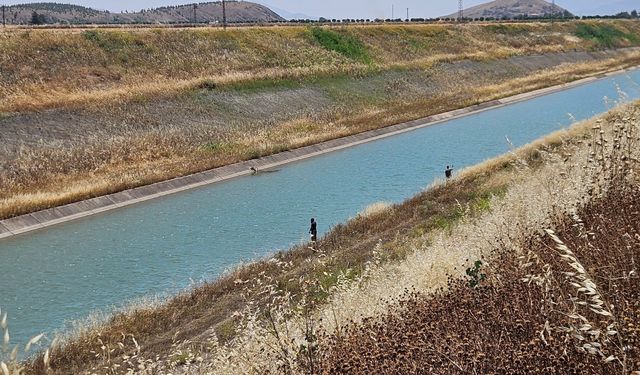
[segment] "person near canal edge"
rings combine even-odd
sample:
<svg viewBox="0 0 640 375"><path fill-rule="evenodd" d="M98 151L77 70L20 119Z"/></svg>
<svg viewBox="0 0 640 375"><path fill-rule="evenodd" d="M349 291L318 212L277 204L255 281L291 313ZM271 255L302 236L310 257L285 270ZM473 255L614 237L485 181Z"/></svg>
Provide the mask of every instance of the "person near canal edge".
<svg viewBox="0 0 640 375"><path fill-rule="evenodd" d="M317 241L317 223L314 218L311 218L311 224L309 232L311 235L311 242L314 243Z"/></svg>
<svg viewBox="0 0 640 375"><path fill-rule="evenodd" d="M453 167L448 165L445 171L445 175L447 179L450 179L452 177L453 171Z"/></svg>

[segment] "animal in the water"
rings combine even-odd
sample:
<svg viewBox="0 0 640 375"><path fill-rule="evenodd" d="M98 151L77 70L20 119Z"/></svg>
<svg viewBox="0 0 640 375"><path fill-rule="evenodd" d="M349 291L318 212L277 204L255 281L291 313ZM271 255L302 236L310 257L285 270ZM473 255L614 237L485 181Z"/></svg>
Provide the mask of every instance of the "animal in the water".
<svg viewBox="0 0 640 375"><path fill-rule="evenodd" d="M258 170L257 168L253 167L250 168L252 175L268 173L273 173L281 171L279 169L273 170Z"/></svg>

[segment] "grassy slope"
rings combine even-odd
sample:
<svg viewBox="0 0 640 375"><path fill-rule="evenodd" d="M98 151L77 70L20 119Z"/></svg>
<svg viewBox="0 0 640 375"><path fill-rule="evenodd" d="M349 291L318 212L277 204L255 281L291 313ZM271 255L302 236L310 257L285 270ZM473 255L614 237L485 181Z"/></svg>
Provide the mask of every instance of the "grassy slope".
<svg viewBox="0 0 640 375"><path fill-rule="evenodd" d="M0 123L15 127L15 134L34 131L33 123L41 124L34 143L28 144L20 137L0 145L0 158L6 159L0 170L0 181L5 188L0 194L0 218L12 216L134 187L239 161L432 114L639 63L638 53L622 54L613 58L579 64L563 64L529 75L513 72L508 65L490 82L483 70L464 72L470 87L463 87L450 78L459 72L441 69L445 62L470 60L480 67L493 64L504 57L572 50L584 51L635 45L640 31L635 23L619 21L607 23L569 23L552 26L542 24L438 26L376 26L328 29L284 28L230 30L34 31L0 32L0 66L2 70L0 111L22 111L18 114L4 113ZM247 92L270 93L270 85L283 89L313 90L320 87L322 98L330 104L278 116L258 113L269 102L266 98L257 105L210 102L208 95L240 96ZM397 74L398 79L379 79L385 95L374 94L380 90L358 89L358 81ZM292 98L278 103L283 108L289 108ZM228 108L245 108L239 113L228 113ZM423 90L430 85L438 90L432 93ZM73 138L57 139L59 132ZM414 82L419 90L410 90ZM66 122L75 118L75 125Z"/></svg>
<svg viewBox="0 0 640 375"><path fill-rule="evenodd" d="M505 182L501 177L506 164L501 164L493 170L463 179L458 183L447 188L440 186L394 208L390 214L384 209L384 216L375 213L357 218L344 225L339 225L317 244L324 256L320 257L306 247L301 247L279 254L276 258L278 262L267 260L244 266L215 282L200 287L161 306L150 310L142 309L116 316L105 328L88 332L70 343L62 352L54 352L51 357L54 368L64 373L65 369L87 369L88 365L104 364L102 356L97 358L90 352L98 349L98 338L114 349L122 340L121 331L136 338L144 347L139 356L149 358L158 355L171 357L172 345L178 342L190 342L197 346L206 344L206 337L213 332L222 344L235 336L235 330L239 320L233 316L247 307L248 299L259 306L269 303L261 294L261 285L254 285L257 275L286 288L293 293L301 293L304 286L294 281L301 278L314 279L319 283L310 293L315 303L323 303L328 296L325 290L336 284L336 275L349 270L350 278L356 278L362 271L366 263L372 260L376 244L381 243L387 251L385 260L403 259L409 249L404 242L412 237L419 237L433 229L449 228L461 215L456 206L458 202L471 205L481 211L483 202L493 194L499 194L503 191ZM132 353L131 342L124 342L128 347L125 352ZM118 359L109 364L123 364Z"/></svg>
<svg viewBox="0 0 640 375"><path fill-rule="evenodd" d="M520 227L514 232L520 236L514 238L505 227L497 232L489 254L475 271L470 264L465 278L450 277L447 287L434 292L421 288L408 290L378 315L354 324L347 321L340 331L321 337L322 354L313 372L337 374L407 373L419 368L435 374L498 373L520 374L543 373L635 374L640 368L640 307L638 302L640 287L636 260L640 252L640 214L637 205L640 194L640 187L637 173L640 111L637 103L611 114L605 121L593 123L592 136L585 140L578 165L567 152L548 176L549 180L541 194L551 199L564 194L561 186L569 184L569 190L579 190L577 205L571 208L565 200L550 210L548 220ZM526 201L519 204L534 212L541 209L539 202ZM523 224L513 216L504 223L510 226ZM574 180L582 174L572 169L584 167L586 179ZM534 190L536 184L527 184Z"/></svg>
<svg viewBox="0 0 640 375"><path fill-rule="evenodd" d="M310 29L299 27L238 29L225 31L215 29L197 30L152 30L111 31L99 30L73 31L3 31L0 35L0 69L3 73L0 83L0 112L40 109L98 101L124 99L189 89L208 82L222 84L264 78L301 77L389 68L393 66L426 66L440 58L459 59L470 58L498 58L514 54L527 54L576 49L590 50L594 48L630 46L638 43L638 25L632 22L617 21L605 26L595 23L567 23L552 28L543 24L516 25L420 26L377 26L328 29ZM579 31L586 39L570 38Z"/></svg>
<svg viewBox="0 0 640 375"><path fill-rule="evenodd" d="M337 276L338 284L325 304L290 303L278 285L266 289L275 303L246 318L264 320L264 325L244 325L230 347L183 345L183 353L194 353L205 360L192 366L188 373L363 373L411 373L419 369L438 374L503 372L508 373L562 373L627 374L640 368L637 259L640 249L640 231L637 206L639 149L640 103L636 102L599 120L586 122L566 134L558 134L517 153L506 165L512 168L505 193L475 205L456 205L462 212L454 225L415 239L399 233L390 250L409 244L410 251L402 261L386 262L374 257L361 276L353 278ZM506 166L504 157L462 174L464 179ZM384 246L375 249L383 258L389 248ZM560 238L543 232L552 227ZM490 173L489 180L506 181Z"/></svg>
<svg viewBox="0 0 640 375"><path fill-rule="evenodd" d="M51 355L53 368L62 373L100 365L137 366L134 360L117 358L120 352L148 359L159 356L161 361L154 360L154 366L168 366L185 353L196 353L187 363L197 356L217 353L217 346L237 336L236 327L243 321L234 313L243 312L248 305L260 311L257 317L264 319L264 312L274 308L272 296L285 291L296 297L285 305L297 304L302 296L312 310L324 310L328 299L339 312L333 311L333 319L346 323L356 315L349 315L353 308L360 313L369 302L348 306L348 302L333 297L336 285L363 277L372 263L396 264L412 257L418 247L435 245L441 233L453 235L459 222L481 217L515 185L522 184L527 178L536 180L540 177L529 177L545 166L548 154L563 155L583 144L592 123L586 123L567 133L560 133L525 148L516 154L491 161L464 173L448 185L437 185L403 204L369 213L336 228L319 243L322 257L303 247L277 255L276 261L263 261L248 265L213 283L205 285L156 308L141 309L117 316L104 328L86 332L61 351L57 350ZM454 268L477 251L467 250L466 244L454 254L447 250L442 256L448 259L441 269L426 268L421 271L431 287L446 286L447 273L460 274ZM411 282L411 272L403 272L404 276L393 279L400 292ZM273 347L271 334L266 333L251 341L264 340L266 346ZM105 353L94 355L102 344L115 350L107 357ZM129 338L122 339L122 333L136 338L143 348L137 350ZM371 286L371 298L378 301L383 294ZM259 366L264 356L249 351L248 356L255 355ZM247 366L236 352L236 365ZM386 284L387 294L394 295L395 289ZM520 166L523 162L527 164L527 173L523 175ZM384 302L379 309L380 313L386 310ZM126 346L124 350L118 349L119 342ZM362 290L356 295L367 296ZM211 342L212 335L218 339ZM265 289L265 284L274 287ZM582 185L580 180L572 182Z"/></svg>
<svg viewBox="0 0 640 375"><path fill-rule="evenodd" d="M504 373L514 374L551 373L627 374L640 368L640 309L638 305L640 287L633 262L640 250L640 214L634 206L640 199L640 190L635 186L626 192L618 191L585 207L578 212L580 222L568 216L556 223L559 238L573 253L588 278L597 285L599 297L608 303L600 313L571 302L570 297L576 296L579 302L593 303L592 299L568 283L574 280L560 276L561 272L577 272L558 255L557 245L551 237L533 239L527 248L535 257L528 268L522 266L526 262L508 254L509 248L495 249L504 255L494 263L495 270L479 270L489 276L476 288L470 288L468 279L452 282L449 291L436 297L420 294L402 295L403 302L379 319L347 327L345 337L326 337L326 356L320 362L322 370L317 373L338 374L363 374L380 373L393 369L392 373L409 373L417 367L429 370L431 374ZM537 278L531 285L525 282L532 274ZM546 266L554 272L548 276ZM594 233L588 238L584 232ZM543 302L551 299L554 304ZM626 352L620 349L629 346Z"/></svg>

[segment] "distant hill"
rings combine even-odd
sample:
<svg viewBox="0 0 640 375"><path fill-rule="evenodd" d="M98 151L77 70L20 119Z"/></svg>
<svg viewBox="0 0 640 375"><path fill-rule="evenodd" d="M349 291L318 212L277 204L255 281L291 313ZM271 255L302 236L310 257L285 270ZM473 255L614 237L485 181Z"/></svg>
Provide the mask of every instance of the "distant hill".
<svg viewBox="0 0 640 375"><path fill-rule="evenodd" d="M271 9L278 13L281 16L287 20L304 20L308 19L313 20L317 20L320 18L317 16L312 16L307 14L301 13L293 13L283 9L274 7L271 7Z"/></svg>
<svg viewBox="0 0 640 375"><path fill-rule="evenodd" d="M635 10L640 11L640 2L637 0L620 0L616 1L609 1L605 3L597 3L593 4L589 2L585 2L580 5L581 10L576 12L578 13L590 15L612 15L617 14L621 12Z"/></svg>
<svg viewBox="0 0 640 375"><path fill-rule="evenodd" d="M554 15L560 15L571 16L572 14L565 9L556 5L555 8L549 2L542 0L497 0L491 2L472 7L468 9L464 10L464 17L469 18L494 18L498 19L507 18L511 19L523 16L536 17ZM456 13L446 17L453 18L458 17Z"/></svg>
<svg viewBox="0 0 640 375"><path fill-rule="evenodd" d="M8 24L107 24L111 23L120 24L126 24L143 23L147 24L162 23L194 23L194 4L164 7L133 12L114 13L75 5L52 3L31 3L9 6L6 11ZM227 19L229 23L240 22L267 22L284 21L282 17L265 6L246 1L227 1ZM223 15L221 2L195 3L195 14L197 23L222 22Z"/></svg>

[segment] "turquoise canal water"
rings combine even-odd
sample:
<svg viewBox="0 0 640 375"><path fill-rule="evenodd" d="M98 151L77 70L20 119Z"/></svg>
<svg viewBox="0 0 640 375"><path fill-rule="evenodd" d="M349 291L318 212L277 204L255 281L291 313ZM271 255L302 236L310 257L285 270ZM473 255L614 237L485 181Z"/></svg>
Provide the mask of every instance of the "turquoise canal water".
<svg viewBox="0 0 640 375"><path fill-rule="evenodd" d="M211 280L228 267L306 241L309 219L315 216L319 223L319 231L325 233L334 225L354 216L370 204L381 201L400 202L422 190L437 178L441 178L446 165L453 164L458 169L507 152L510 148L506 136L516 145L522 145L569 125L574 121L588 118L612 108L605 98L618 99L620 90L631 99L640 97L640 70L561 92L500 108L285 166L278 172L236 179L4 240L0 240L0 308L8 313L12 342L22 343L40 332L50 333L65 326L66 322L82 318L96 310L108 311L134 299L157 294L174 293L202 280Z"/></svg>

